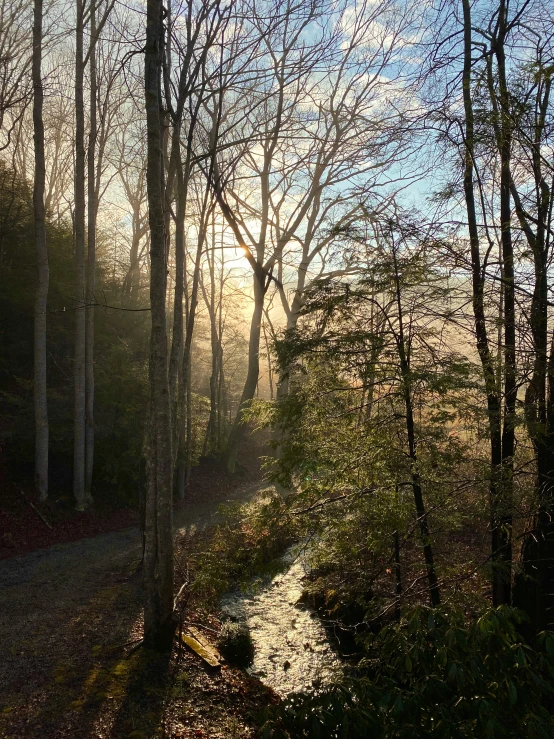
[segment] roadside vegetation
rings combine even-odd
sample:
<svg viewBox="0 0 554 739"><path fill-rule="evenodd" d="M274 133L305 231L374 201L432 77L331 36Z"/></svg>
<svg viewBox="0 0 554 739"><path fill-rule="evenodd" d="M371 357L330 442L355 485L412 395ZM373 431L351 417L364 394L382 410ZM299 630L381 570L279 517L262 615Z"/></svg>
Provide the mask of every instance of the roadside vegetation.
<svg viewBox="0 0 554 739"><path fill-rule="evenodd" d="M554 17L549 0L0 0L0 597L7 608L0 608L0 674L10 687L0 717L7 739L228 736L282 739L519 738L554 737L554 118ZM257 588L251 623L225 623L220 608L224 592ZM206 634L205 658L218 643L230 660L216 676L182 646L203 648L192 630ZM269 687L246 676L254 642L267 661L256 673ZM271 620L271 593L293 593ZM294 546L303 557L276 580ZM343 659L337 672L321 624ZM306 676L292 656L287 646L303 654ZM210 516L220 502L228 502L214 526ZM260 649L261 622L272 648ZM306 694L284 695L293 684Z"/></svg>

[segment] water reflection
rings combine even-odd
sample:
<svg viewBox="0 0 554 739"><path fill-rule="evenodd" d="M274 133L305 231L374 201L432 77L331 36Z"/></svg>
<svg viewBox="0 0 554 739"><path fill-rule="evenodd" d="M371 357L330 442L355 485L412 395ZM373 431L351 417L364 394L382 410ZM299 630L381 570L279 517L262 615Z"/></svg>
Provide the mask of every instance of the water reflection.
<svg viewBox="0 0 554 739"><path fill-rule="evenodd" d="M252 593L230 593L222 599L222 608L232 619L248 623L255 647L254 661L248 671L283 696L291 692L311 690L336 678L341 672L341 663L328 638L326 631L315 613L307 607L297 603L302 593L302 579L309 568L304 554L290 549L284 559L289 566L285 571L275 577L261 589Z"/></svg>

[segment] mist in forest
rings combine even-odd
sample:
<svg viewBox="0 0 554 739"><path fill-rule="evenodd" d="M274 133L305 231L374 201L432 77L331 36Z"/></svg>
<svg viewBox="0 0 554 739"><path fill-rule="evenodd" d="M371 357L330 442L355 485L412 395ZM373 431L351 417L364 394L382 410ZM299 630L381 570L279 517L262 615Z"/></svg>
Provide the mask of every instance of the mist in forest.
<svg viewBox="0 0 554 739"><path fill-rule="evenodd" d="M554 346L552 277L554 8L549 0L383 0L0 0L0 559L0 631L4 631L0 733L7 737L399 737L554 737Z"/></svg>

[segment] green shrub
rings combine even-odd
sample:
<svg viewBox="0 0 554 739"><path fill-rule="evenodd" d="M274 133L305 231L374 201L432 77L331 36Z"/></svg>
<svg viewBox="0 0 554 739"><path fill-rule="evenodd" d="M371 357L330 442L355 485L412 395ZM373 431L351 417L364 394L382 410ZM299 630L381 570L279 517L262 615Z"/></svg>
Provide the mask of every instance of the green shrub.
<svg viewBox="0 0 554 739"><path fill-rule="evenodd" d="M221 594L238 585L251 585L253 577L273 575L283 567L279 558L298 537L293 517L289 516L286 503L279 495L270 489L265 489L251 502L243 505L235 504L220 506L222 522L216 527L208 549L203 553L195 576L194 589L202 594L205 601L215 603Z"/></svg>
<svg viewBox="0 0 554 739"><path fill-rule="evenodd" d="M368 656L361 663L362 676L331 687L320 695L294 695L267 720L263 736L276 738L309 737L313 739L356 739L360 737L391 739L413 739L431 736L440 739L540 739L551 739L554 735L554 717L552 713L554 669L554 634L542 633L534 646L525 642L517 629L524 619L517 610L506 607L488 610L481 617L466 623L462 612L447 612L420 607L411 611L399 624L384 630L364 644Z"/></svg>
<svg viewBox="0 0 554 739"><path fill-rule="evenodd" d="M221 631L218 638L218 649L229 662L240 667L246 667L252 662L254 654L254 646L250 632L246 624L229 621L223 623Z"/></svg>

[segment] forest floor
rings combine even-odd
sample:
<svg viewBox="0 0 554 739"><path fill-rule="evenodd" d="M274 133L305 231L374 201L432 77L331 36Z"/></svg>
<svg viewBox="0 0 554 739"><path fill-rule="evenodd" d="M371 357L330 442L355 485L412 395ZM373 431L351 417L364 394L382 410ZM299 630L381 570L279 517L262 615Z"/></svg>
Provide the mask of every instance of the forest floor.
<svg viewBox="0 0 554 739"><path fill-rule="evenodd" d="M215 739L236 739L253 736L258 713L277 698L266 688L240 670L225 665L219 673L208 671L194 654L176 647L171 655L160 656L136 647L142 631L140 554L141 546L138 529L132 528L41 549L0 562L0 738L55 739L83 737L145 739L152 737L209 737ZM195 540L205 538L220 502L248 499L260 485L257 481L243 479L242 485L232 484L213 490L209 500L193 500L175 514L176 538L184 546L195 548ZM209 611L187 611L187 618L205 627L207 636L218 630L217 616ZM177 561L186 561L186 552L179 552Z"/></svg>
<svg viewBox="0 0 554 739"><path fill-rule="evenodd" d="M45 503L39 502L32 489L32 485L14 481L9 472L7 461L0 445L0 560L9 558L57 544L79 541L84 538L137 526L139 521L138 508L105 501L97 501L84 512L77 512L69 500L51 500ZM204 459L192 472L192 477L186 497L186 505L212 501L216 503L244 486L245 482L259 475L258 457L260 450L258 440L249 438L243 450L241 473L230 477L223 466Z"/></svg>

